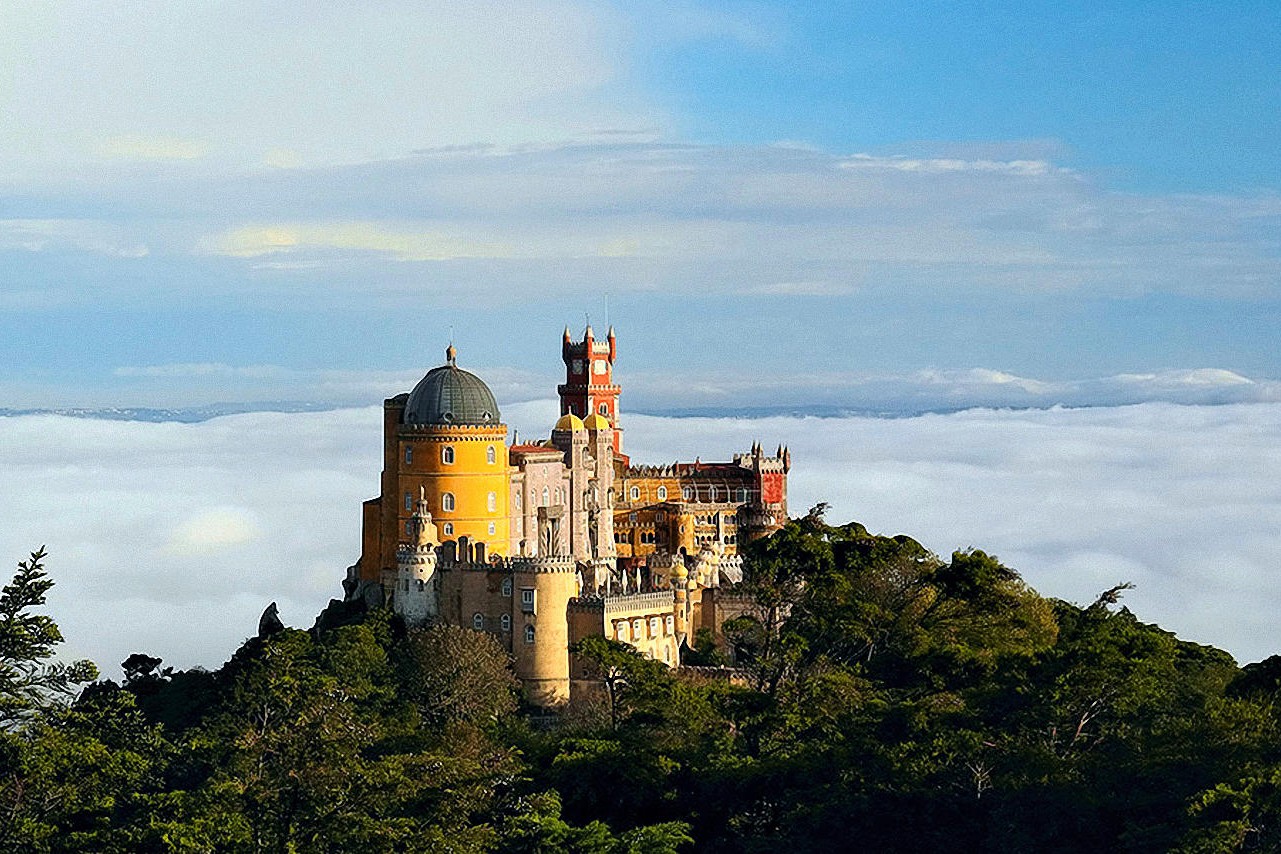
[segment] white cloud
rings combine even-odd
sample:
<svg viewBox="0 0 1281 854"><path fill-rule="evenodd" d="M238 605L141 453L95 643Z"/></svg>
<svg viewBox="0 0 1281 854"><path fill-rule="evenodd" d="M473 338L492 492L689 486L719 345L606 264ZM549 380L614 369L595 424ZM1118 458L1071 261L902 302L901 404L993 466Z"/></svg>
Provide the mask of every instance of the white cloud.
<svg viewBox="0 0 1281 854"><path fill-rule="evenodd" d="M145 15L123 0L73 0L55 4L8 3L0 7L0 102L7 118L0 130L0 165L32 179L52 164L76 172L102 158L139 160L203 159L238 166L352 161L393 156L431 145L580 138L609 128L652 128L662 115L633 92L626 79L623 21L598 5L565 0L479 0L462 4L436 0L355 5L325 2L289 9L257 0L202 5L172 0L149 4Z"/></svg>
<svg viewBox="0 0 1281 854"><path fill-rule="evenodd" d="M129 236L130 229L117 224L86 219L0 219L0 251L11 250L30 252L50 252L60 250L84 251L126 259L145 258L150 252L144 243L131 241Z"/></svg>
<svg viewBox="0 0 1281 854"><path fill-rule="evenodd" d="M899 419L847 418L684 419L625 416L627 450L640 462L725 458L757 441L790 444L793 455L790 496L793 514L827 500L832 521L860 520L876 531L913 535L938 552L972 545L995 553L1046 594L1083 602L1120 580L1139 585L1125 600L1138 614L1190 639L1222 645L1246 661L1276 652L1276 603L1281 584L1273 570L1281 538L1281 404L1199 407L1149 404L1105 410L977 411ZM380 409L370 408L313 414L254 414L221 418L193 425L93 421L47 416L0 418L0 553L15 562L44 542L55 581L49 608L68 636L67 652L94 658L109 671L133 651L160 655L176 666L217 665L256 627L260 610L276 600L287 623L306 627L330 597L340 596L344 568L359 555L360 502L375 493L380 467ZM544 435L555 414L554 402L504 405L505 418L525 436Z"/></svg>
<svg viewBox="0 0 1281 854"><path fill-rule="evenodd" d="M199 512L186 518L173 533L167 550L177 557L198 557L249 543L259 538L260 532L252 514L241 508L233 507L218 507Z"/></svg>
<svg viewBox="0 0 1281 854"><path fill-rule="evenodd" d="M199 140L183 139L171 137L146 137L126 135L113 137L104 141L100 149L103 155L114 158L148 160L190 160L205 156L209 150L208 144Z"/></svg>
<svg viewBox="0 0 1281 854"><path fill-rule="evenodd" d="M1152 293L1244 301L1276 298L1281 266L1274 244L1281 203L1269 197L1139 196L1112 192L1058 167L1030 168L1024 161L944 160L942 166L903 168L904 158L867 156L851 169L847 158L811 150L762 146L728 147L633 143L447 147L355 166L269 170L208 180L167 168L162 181L151 166L66 190L56 206L114 210L111 222L78 221L76 229L121 254L146 246L166 264L187 264L217 272L218 286L271 307L293 307L298 278L306 274L310 306L323 311L357 295L366 304L401 304L410 294L459 299L480 289L499 298L532 293L594 297L605 282L611 290L684 294L695 281L702 293L746 294L762 302L836 298L860 292L872 298L965 298L980 293L1133 297ZM144 282L99 273L91 286L80 284L78 298L99 304L115 295L135 303ZM156 299L211 299L204 280L179 275L151 277ZM86 245L27 227L0 227L0 247Z"/></svg>

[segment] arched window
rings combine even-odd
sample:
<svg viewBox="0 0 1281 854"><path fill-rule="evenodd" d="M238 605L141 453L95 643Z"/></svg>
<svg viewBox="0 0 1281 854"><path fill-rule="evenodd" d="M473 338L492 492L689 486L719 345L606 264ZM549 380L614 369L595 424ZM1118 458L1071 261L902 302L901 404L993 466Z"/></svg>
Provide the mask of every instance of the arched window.
<svg viewBox="0 0 1281 854"><path fill-rule="evenodd" d="M497 500L496 493L490 491L487 496L487 508L489 512L496 512L496 504Z"/></svg>
<svg viewBox="0 0 1281 854"><path fill-rule="evenodd" d="M454 532L453 522L445 522L443 525L443 534L448 536L452 536Z"/></svg>
<svg viewBox="0 0 1281 854"><path fill-rule="evenodd" d="M409 492L404 492L404 507L405 511L411 511L413 508L413 503L412 494Z"/></svg>
<svg viewBox="0 0 1281 854"><path fill-rule="evenodd" d="M502 632L510 632L511 628L511 616L508 614L502 614L500 617L500 627Z"/></svg>
<svg viewBox="0 0 1281 854"><path fill-rule="evenodd" d="M473 615L472 625L474 630L479 631L483 631L484 629L485 620L484 615L478 612Z"/></svg>
<svg viewBox="0 0 1281 854"><path fill-rule="evenodd" d="M496 523L492 521L488 523L488 534L492 536L496 534Z"/></svg>
<svg viewBox="0 0 1281 854"><path fill-rule="evenodd" d="M601 403L598 408L598 412L603 416L608 416L608 405L605 403Z"/></svg>
<svg viewBox="0 0 1281 854"><path fill-rule="evenodd" d="M441 455L442 463L447 464L453 464L455 461L455 452L453 447L449 445L445 445L441 451Z"/></svg>
<svg viewBox="0 0 1281 854"><path fill-rule="evenodd" d="M640 496L640 489L636 486L631 486L629 493L630 499L634 501L639 500Z"/></svg>
<svg viewBox="0 0 1281 854"><path fill-rule="evenodd" d="M741 503L746 503L748 500L748 490L744 488L738 488L737 493L736 502Z"/></svg>
<svg viewBox="0 0 1281 854"><path fill-rule="evenodd" d="M526 644L533 644L535 641L535 629L533 625L526 625L524 632L524 640Z"/></svg>
<svg viewBox="0 0 1281 854"><path fill-rule="evenodd" d="M549 506L549 489L545 486L542 491L542 506Z"/></svg>
<svg viewBox="0 0 1281 854"><path fill-rule="evenodd" d="M451 493L447 492L442 495L441 507L442 506L442 511L451 512L455 510L455 496Z"/></svg>
<svg viewBox="0 0 1281 854"><path fill-rule="evenodd" d="M513 586L513 582L511 578L504 578L501 584L501 595L505 597L510 597L512 594Z"/></svg>
<svg viewBox="0 0 1281 854"><path fill-rule="evenodd" d="M644 620L638 618L633 620L633 629L634 639L642 639L644 635Z"/></svg>
<svg viewBox="0 0 1281 854"><path fill-rule="evenodd" d="M492 445L488 445L486 453L488 464L495 464L496 460L496 448Z"/></svg>
<svg viewBox="0 0 1281 854"><path fill-rule="evenodd" d="M683 500L688 501L692 500L693 495L693 490L689 487L682 487L682 496Z"/></svg>
<svg viewBox="0 0 1281 854"><path fill-rule="evenodd" d="M411 445L406 445L404 449L404 461L406 465L412 464L413 458L413 449Z"/></svg>
<svg viewBox="0 0 1281 854"><path fill-rule="evenodd" d="M659 501L665 501L667 497L667 490L665 486L660 486L657 490L657 497Z"/></svg>
<svg viewBox="0 0 1281 854"><path fill-rule="evenodd" d="M716 487L712 486L708 486L708 502L716 502L718 499L718 495Z"/></svg>

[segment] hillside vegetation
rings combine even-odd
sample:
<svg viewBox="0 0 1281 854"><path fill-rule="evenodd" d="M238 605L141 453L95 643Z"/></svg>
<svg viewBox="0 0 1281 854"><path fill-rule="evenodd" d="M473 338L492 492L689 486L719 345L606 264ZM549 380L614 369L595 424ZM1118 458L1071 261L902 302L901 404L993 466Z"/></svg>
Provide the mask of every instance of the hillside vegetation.
<svg viewBox="0 0 1281 854"><path fill-rule="evenodd" d="M348 615L333 607L311 632L282 628L250 640L218 671L173 671L145 653L128 658L123 684L97 680L91 664L51 664L59 637L53 620L36 612L50 583L39 552L23 563L0 597L0 851L447 852L618 852L1035 851L1209 852L1281 850L1281 657L1241 668L1223 651L1186 642L1139 620L1119 603L1125 584L1084 607L1041 597L994 557L975 550L940 559L906 536L876 537L857 524L829 526L818 509L749 548L746 586L758 608L725 626L743 677L732 682L705 668L672 671L615 642L593 637L578 650L607 681L599 699L549 719L523 706L504 653L489 636L453 627L409 634L385 611ZM685 660L717 665L726 653L702 636Z"/></svg>

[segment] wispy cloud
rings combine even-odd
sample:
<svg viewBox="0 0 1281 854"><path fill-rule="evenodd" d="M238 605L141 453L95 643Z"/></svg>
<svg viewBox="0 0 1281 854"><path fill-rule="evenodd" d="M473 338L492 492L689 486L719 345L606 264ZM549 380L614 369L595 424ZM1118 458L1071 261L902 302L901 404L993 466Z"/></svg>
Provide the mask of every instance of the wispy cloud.
<svg viewBox="0 0 1281 854"><path fill-rule="evenodd" d="M685 293L694 282L702 293L746 293L763 300L850 296L1010 293L1029 298L1072 294L1106 299L1161 293L1201 299L1274 300L1281 297L1280 199L1270 196L1142 196L1111 192L1083 176L1041 160L930 159L867 155L854 158L795 148L613 143L609 144L442 147L411 156L345 167L279 170L214 180L175 176L145 185L152 196L139 199L137 174L28 205L34 210L113 209L111 220L75 219L79 231L112 236L96 242L126 255L134 246L209 268L229 257L241 266L218 267L224 287L252 291L256 299L293 304L293 288L270 289L302 271L311 273L311 305L318 310L342 301L358 286L365 301L399 301L405 292L470 290L479 287L508 297L534 292L589 296L605 282L615 292ZM64 245L31 230L32 219L10 221L9 246ZM136 297L136 281L107 270L83 299L110 300L115 277ZM170 280L163 297L183 288L182 279Z"/></svg>
<svg viewBox="0 0 1281 854"><path fill-rule="evenodd" d="M96 253L123 259L145 258L149 253L146 243L131 241L129 237L130 229L115 223L90 219L0 219L0 251L45 252L71 251Z"/></svg>
<svg viewBox="0 0 1281 854"><path fill-rule="evenodd" d="M173 137L148 137L132 135L113 136L103 142L99 150L104 156L112 158L147 160L192 160L205 156L209 151L209 145L199 140L185 139Z"/></svg>

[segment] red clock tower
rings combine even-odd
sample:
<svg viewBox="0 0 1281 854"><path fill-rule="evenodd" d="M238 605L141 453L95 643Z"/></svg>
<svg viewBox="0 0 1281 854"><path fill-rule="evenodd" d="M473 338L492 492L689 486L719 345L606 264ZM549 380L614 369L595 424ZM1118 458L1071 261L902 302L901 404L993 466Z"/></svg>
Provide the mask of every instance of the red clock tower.
<svg viewBox="0 0 1281 854"><path fill-rule="evenodd" d="M569 327L564 328L562 355L566 369L566 382L558 386L561 414L572 414L584 419L593 414L598 414L608 420L613 430L613 445L615 453L621 453L621 427L618 422L618 402L620 387L613 383L612 374L616 353L616 336L611 326L604 341L595 340L592 328L587 325L582 342L572 342Z"/></svg>

